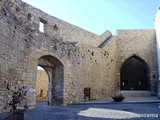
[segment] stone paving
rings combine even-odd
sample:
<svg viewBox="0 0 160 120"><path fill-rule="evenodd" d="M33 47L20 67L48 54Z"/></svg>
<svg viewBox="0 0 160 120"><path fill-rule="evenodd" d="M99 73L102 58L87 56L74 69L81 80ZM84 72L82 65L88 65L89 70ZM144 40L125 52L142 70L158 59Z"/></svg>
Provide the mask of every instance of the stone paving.
<svg viewBox="0 0 160 120"><path fill-rule="evenodd" d="M112 103L92 104L81 104L77 105L61 106L49 106L44 103L38 103L36 109L28 110L25 113L25 120L159 120L160 118L160 104L157 102L153 103L150 102L146 103ZM0 120L4 120L5 116L6 115L1 115L0 118Z"/></svg>

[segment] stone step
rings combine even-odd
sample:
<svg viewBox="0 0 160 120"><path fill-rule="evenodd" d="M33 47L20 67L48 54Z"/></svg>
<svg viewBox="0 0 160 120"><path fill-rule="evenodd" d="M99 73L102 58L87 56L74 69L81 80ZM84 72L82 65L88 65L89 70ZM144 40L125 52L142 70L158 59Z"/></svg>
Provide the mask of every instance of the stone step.
<svg viewBox="0 0 160 120"><path fill-rule="evenodd" d="M152 97L151 92L147 91L132 91L128 90L125 90L121 91L121 92L124 97L151 97L151 95Z"/></svg>

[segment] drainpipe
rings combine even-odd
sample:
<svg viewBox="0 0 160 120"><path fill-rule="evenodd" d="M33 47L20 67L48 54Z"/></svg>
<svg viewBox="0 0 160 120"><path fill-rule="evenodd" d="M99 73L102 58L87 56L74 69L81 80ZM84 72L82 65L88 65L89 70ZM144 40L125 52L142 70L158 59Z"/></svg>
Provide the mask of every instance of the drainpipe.
<svg viewBox="0 0 160 120"><path fill-rule="evenodd" d="M157 50L158 64L158 96L160 99L160 8L159 6L155 19L155 23L156 37L157 46Z"/></svg>

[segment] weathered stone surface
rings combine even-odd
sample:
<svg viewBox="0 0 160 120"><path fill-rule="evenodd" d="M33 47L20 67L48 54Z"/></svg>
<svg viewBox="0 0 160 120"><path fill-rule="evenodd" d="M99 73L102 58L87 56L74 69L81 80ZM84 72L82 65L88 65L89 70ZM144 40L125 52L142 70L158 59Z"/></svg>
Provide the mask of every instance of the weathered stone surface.
<svg viewBox="0 0 160 120"><path fill-rule="evenodd" d="M126 59L134 55L138 56L146 62L149 66L152 86L152 92L155 93L157 88L156 82L158 77L156 47L155 30L120 30L116 36L111 36L109 30L100 36L97 35L82 29L63 21L49 15L19 0L1 0L0 3L0 82L0 96L2 104L6 104L6 99L10 99L10 91L7 90L7 83L12 86L20 83L28 87L27 100L29 108L33 108L36 102L35 96L37 68L38 65L44 68L48 75L50 83L48 87L49 95L49 104L67 104L82 101L84 101L84 87L91 87L91 99L95 99L99 100L111 95L115 91L120 89L120 68ZM39 31L39 23L40 21L44 23L44 33ZM0 107L0 113L4 112L4 108ZM152 78L154 74L156 77Z"/></svg>
<svg viewBox="0 0 160 120"><path fill-rule="evenodd" d="M49 86L48 76L44 70L37 70L37 74L36 87L36 97L37 101L42 101L46 102L47 101L48 103L48 84Z"/></svg>

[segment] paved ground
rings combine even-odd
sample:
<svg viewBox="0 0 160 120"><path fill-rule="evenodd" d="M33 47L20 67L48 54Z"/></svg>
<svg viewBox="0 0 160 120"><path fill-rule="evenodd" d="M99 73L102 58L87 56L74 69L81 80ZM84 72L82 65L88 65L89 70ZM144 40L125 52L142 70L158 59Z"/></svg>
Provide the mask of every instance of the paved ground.
<svg viewBox="0 0 160 120"><path fill-rule="evenodd" d="M76 105L71 105L66 107L62 106L47 106L46 104L42 103L38 103L36 109L32 110L29 110L25 112L25 120L123 120L159 120L160 118L160 104L158 103L117 103L95 104L90 104L82 105L84 104ZM1 115L3 116L0 116L0 120L4 120L5 115Z"/></svg>
<svg viewBox="0 0 160 120"><path fill-rule="evenodd" d="M135 96L133 100L133 98L127 98L123 101L125 102L118 103L112 102L114 100L110 99L100 101L96 101L84 102L72 105L66 106L48 106L47 104L43 103L37 103L37 105L36 109L31 110L27 110L25 113L25 120L160 120L160 102L158 98L157 97L153 97L141 98L139 97L135 98ZM0 115L0 120L4 120L8 114L3 114L5 115Z"/></svg>

